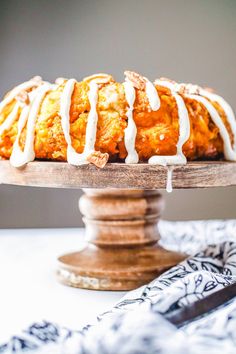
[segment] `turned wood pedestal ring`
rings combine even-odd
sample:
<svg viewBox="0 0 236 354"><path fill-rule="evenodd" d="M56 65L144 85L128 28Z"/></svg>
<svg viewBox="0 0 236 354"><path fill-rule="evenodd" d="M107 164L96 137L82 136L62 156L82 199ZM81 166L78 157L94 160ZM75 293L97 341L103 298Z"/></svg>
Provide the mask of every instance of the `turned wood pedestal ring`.
<svg viewBox="0 0 236 354"><path fill-rule="evenodd" d="M92 165L81 166L77 168L66 163L43 161L35 161L20 169L13 168L8 161L0 161L0 184L9 184L48 187L73 188L84 188L84 195L80 198L79 207L84 219L87 245L83 250L61 256L58 260L59 262L57 273L59 280L65 284L76 287L101 290L129 290L149 282L162 272L184 259L185 255L166 250L159 245L158 221L161 215L164 205L162 196L158 191L166 188L167 172L166 167L143 164L131 165L120 163L108 163L103 169L99 169ZM172 180L173 188L204 188L236 185L236 163L223 161L191 162L184 166L173 166L172 173Z"/></svg>
<svg viewBox="0 0 236 354"><path fill-rule="evenodd" d="M156 191L122 190L97 190L87 189L79 202L80 210L83 216L83 220L85 224L86 236L89 245L82 251L65 255L59 258L60 268L58 271L58 276L63 283L73 286L93 289L112 290L127 290L132 289L150 281L163 271L172 266L183 259L183 255L173 252L169 252L158 245L159 235L157 224L163 209L163 199L160 193Z"/></svg>

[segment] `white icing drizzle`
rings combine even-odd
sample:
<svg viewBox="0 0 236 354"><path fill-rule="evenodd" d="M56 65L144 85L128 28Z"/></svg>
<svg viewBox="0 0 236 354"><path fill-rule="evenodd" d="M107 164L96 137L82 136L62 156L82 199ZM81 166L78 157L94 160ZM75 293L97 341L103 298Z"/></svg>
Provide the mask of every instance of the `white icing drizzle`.
<svg viewBox="0 0 236 354"><path fill-rule="evenodd" d="M173 92L173 91L177 91L178 89L179 84L169 81L165 80L156 79L154 82L155 85L156 83L156 85L165 87L169 89Z"/></svg>
<svg viewBox="0 0 236 354"><path fill-rule="evenodd" d="M175 99L177 105L179 118L179 137L178 142L176 146L177 147L177 151L176 155L169 155L165 156L159 155L152 156L148 161L149 164L158 164L163 166L172 165L177 165L186 164L187 160L182 150L184 143L189 139L190 133L190 124L188 112L184 101L182 97L174 91L174 88L171 82L166 81L158 80L154 82L158 84L158 85L166 87L170 89L172 94Z"/></svg>
<svg viewBox="0 0 236 354"><path fill-rule="evenodd" d="M41 84L40 82L33 79L23 83L17 86L9 92L9 93L6 97L0 104L0 114L1 114L5 107L13 101L16 97L19 94L23 91L26 91L35 87L35 88ZM2 135L6 130L10 129L13 123L14 123L18 116L18 112L20 107L20 103L16 102L12 110L9 115L8 115L0 126L0 135Z"/></svg>
<svg viewBox="0 0 236 354"><path fill-rule="evenodd" d="M193 85L189 85L192 86L192 92L196 91L195 88L199 89L199 94L189 94L185 96L196 100L200 102L205 106L209 113L215 125L219 128L220 134L224 143L224 154L226 159L232 161L236 161L236 121L234 113L230 105L220 96L198 87ZM232 131L234 139L234 146L232 147L229 134L218 112L212 104L208 99L213 101L218 102L223 109L226 115L227 119ZM170 89L172 93L179 90L179 88L184 84L179 84L167 81L161 80L156 80L155 83L161 86L164 86Z"/></svg>
<svg viewBox="0 0 236 354"><path fill-rule="evenodd" d="M125 163L129 163L131 164L138 163L139 159L137 152L135 148L135 143L137 131L137 128L133 118L133 111L135 99L135 90L132 84L128 81L123 83L125 91L126 101L127 101L129 106L127 111L126 113L128 120L128 124L124 132L124 139L125 145L127 152L127 156L125 160Z"/></svg>
<svg viewBox="0 0 236 354"><path fill-rule="evenodd" d="M12 153L10 158L10 162L12 166L17 167L21 167L19 166L24 165L25 160L25 156L24 151L22 151L19 145L19 141L21 133L26 125L30 110L30 105L29 107L28 105L23 108L20 116L18 122L17 126L18 130L15 142L14 141ZM34 156L32 156L32 159L34 159Z"/></svg>
<svg viewBox="0 0 236 354"><path fill-rule="evenodd" d="M153 111L157 111L160 107L160 100L159 96L155 87L150 81L146 79L146 87L145 91L149 101L150 106Z"/></svg>
<svg viewBox="0 0 236 354"><path fill-rule="evenodd" d="M9 115L8 115L4 121L0 126L0 137L5 131L10 129L13 123L14 123L18 116L18 112L20 107L20 104L18 103L16 103L13 109Z"/></svg>
<svg viewBox="0 0 236 354"><path fill-rule="evenodd" d="M76 152L72 146L70 134L70 113L71 97L75 87L76 80L70 78L65 85L61 98L60 113L61 117L62 127L67 145L67 157L68 163L76 166L89 163L86 158L93 152L94 152L96 139L97 127L98 114L96 109L98 97L98 86L93 80L89 84L90 89L88 95L90 106L90 111L88 117L86 129L86 134L84 151L80 154Z"/></svg>
<svg viewBox="0 0 236 354"><path fill-rule="evenodd" d="M236 153L236 119L233 111L230 105L220 96L214 93L209 92L206 90L200 90L201 97L202 96L206 97L213 101L217 102L223 109L227 118L227 120L231 128L232 134L233 132L234 142L233 149Z"/></svg>
<svg viewBox="0 0 236 354"><path fill-rule="evenodd" d="M125 134L124 139L127 152L127 156L124 163L129 163L131 164L138 163L139 159L138 154L135 148L135 143L137 132L137 128L133 118L133 111L135 99L135 90L132 83L128 79L123 83L125 91L126 100L128 103L129 107L126 113L128 120L128 124L125 130ZM160 107L160 100L159 96L155 87L149 80L145 78L146 81L145 90L151 109L154 111L158 110Z"/></svg>
<svg viewBox="0 0 236 354"><path fill-rule="evenodd" d="M24 107L21 113L18 123L18 131L16 139L13 146L12 154L10 158L10 163L15 167L21 167L29 162L34 160L35 156L34 148L35 130L35 125L36 121L42 101L47 93L52 87L52 85L46 83L41 86L29 94L30 100L30 105ZM25 126L26 122L27 122L26 138L25 143L24 150L22 151L19 145L19 141L21 133Z"/></svg>
<svg viewBox="0 0 236 354"><path fill-rule="evenodd" d="M76 160L77 154L71 144L70 129L70 115L71 97L74 90L74 88L76 81L75 79L71 79L66 82L66 83L62 92L60 102L60 109L61 123L64 135L67 145L67 162L74 165Z"/></svg>
<svg viewBox="0 0 236 354"><path fill-rule="evenodd" d="M0 114L6 106L19 94L22 92L20 91L26 90L26 91L34 87L40 86L39 85L39 83L34 80L30 80L28 81L23 83L17 86L12 90L9 93L3 100L0 104Z"/></svg>
<svg viewBox="0 0 236 354"><path fill-rule="evenodd" d="M93 152L94 152L96 139L97 127L98 116L96 106L97 106L98 94L98 85L96 82L92 81L89 83L90 89L88 96L90 104L90 111L88 117L87 125L86 130L86 140L85 144L84 153L87 156Z"/></svg>
<svg viewBox="0 0 236 354"><path fill-rule="evenodd" d="M197 95L186 95L186 96L195 100L201 103L205 106L211 117L214 123L219 129L220 134L224 144L224 154L226 159L232 161L236 161L236 153L233 149L231 143L229 134L217 110L207 98Z"/></svg>
<svg viewBox="0 0 236 354"><path fill-rule="evenodd" d="M167 174L166 189L167 192L170 193L173 191L172 183L173 167L174 166L167 166Z"/></svg>
<svg viewBox="0 0 236 354"><path fill-rule="evenodd" d="M172 176L173 170L171 165L183 165L187 163L187 160L182 150L185 143L189 138L190 134L190 122L188 112L185 103L183 99L179 94L175 92L175 85L170 82L162 80L156 80L155 83L162 86L169 88L173 97L174 97L177 105L179 120L179 137L178 142L176 146L177 147L177 151L176 155L169 155L165 156L159 155L152 156L148 161L149 164L156 164L164 166L167 166L167 173L166 192L171 193L173 189L172 186Z"/></svg>

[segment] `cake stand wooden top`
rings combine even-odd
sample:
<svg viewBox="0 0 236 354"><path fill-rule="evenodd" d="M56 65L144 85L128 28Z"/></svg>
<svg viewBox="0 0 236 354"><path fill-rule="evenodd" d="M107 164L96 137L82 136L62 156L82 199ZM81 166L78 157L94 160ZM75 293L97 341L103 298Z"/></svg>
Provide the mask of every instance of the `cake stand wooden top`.
<svg viewBox="0 0 236 354"><path fill-rule="evenodd" d="M23 168L17 169L11 166L9 161L0 161L0 184L7 184L46 187L69 188L92 188L145 189L166 189L167 168L163 166L143 164L130 165L122 163L108 163L102 170L93 165L86 165L78 167L72 166L67 163L60 162L40 161L34 161ZM173 173L172 181L174 189L191 188L203 188L236 185L236 163L232 162L220 161L209 162L209 161L201 162L190 162L184 166L173 166Z"/></svg>

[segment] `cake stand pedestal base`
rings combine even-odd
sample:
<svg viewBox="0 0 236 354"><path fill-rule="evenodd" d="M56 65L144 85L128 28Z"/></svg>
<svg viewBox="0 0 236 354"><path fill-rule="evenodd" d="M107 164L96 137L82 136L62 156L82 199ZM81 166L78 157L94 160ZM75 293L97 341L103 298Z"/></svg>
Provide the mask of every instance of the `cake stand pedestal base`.
<svg viewBox="0 0 236 354"><path fill-rule="evenodd" d="M152 190L84 189L85 193L80 199L79 205L86 228L86 237L89 245L81 251L64 255L59 258L58 277L61 282L70 286L89 289L102 290L128 290L136 288L152 280L161 273L184 259L186 256L176 252L168 251L157 244L160 238L158 230L158 222L164 205L162 196L156 191Z"/></svg>
<svg viewBox="0 0 236 354"><path fill-rule="evenodd" d="M159 236L157 224L163 208L163 201L161 195L156 191L166 188L167 167L142 163L136 164L108 163L102 170L91 164L76 167L63 162L41 161L35 161L20 169L13 168L8 161L0 161L0 183L29 186L69 188L94 188L85 190L85 194L80 200L80 209L84 217L88 246L82 251L62 256L59 259L58 277L65 284L77 287L101 290L127 290L137 287L154 279L160 273L184 259L185 255L165 250L158 245ZM236 163L224 161L194 161L182 166L172 166L172 184L174 189L222 187L236 185Z"/></svg>

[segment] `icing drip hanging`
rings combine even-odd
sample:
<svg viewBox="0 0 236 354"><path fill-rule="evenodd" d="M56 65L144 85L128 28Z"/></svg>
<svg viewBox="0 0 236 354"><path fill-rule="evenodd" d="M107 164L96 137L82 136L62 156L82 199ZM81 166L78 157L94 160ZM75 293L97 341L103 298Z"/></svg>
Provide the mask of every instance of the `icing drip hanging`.
<svg viewBox="0 0 236 354"><path fill-rule="evenodd" d="M97 123L98 117L96 108L98 97L98 86L96 82L92 81L88 84L90 89L88 95L89 100L90 104L90 111L88 117L86 131L86 137L84 151L80 154L76 152L72 145L70 134L70 111L71 99L76 81L77 80L71 79L66 82L61 98L60 113L62 121L62 127L67 145L67 157L68 163L76 166L90 163L87 159L90 154L94 152L95 148L96 137L97 127Z"/></svg>
<svg viewBox="0 0 236 354"><path fill-rule="evenodd" d="M18 113L20 106L20 104L18 103L16 103L13 109L9 115L8 115L4 121L0 126L0 135L1 135L7 130L9 130L17 118L18 117Z"/></svg>
<svg viewBox="0 0 236 354"><path fill-rule="evenodd" d="M96 82L92 81L89 84L90 90L88 96L90 104L90 111L88 116L88 120L86 130L86 140L85 144L84 153L86 157L90 155L95 149L96 136L97 130L97 126L98 116L96 106L97 106L98 94L98 85Z"/></svg>
<svg viewBox="0 0 236 354"><path fill-rule="evenodd" d="M172 183L173 167L174 166L167 166L167 174L166 189L167 192L170 193L173 191Z"/></svg>
<svg viewBox="0 0 236 354"><path fill-rule="evenodd" d="M224 143L224 154L226 159L230 161L236 161L236 122L234 114L232 109L228 103L220 96L203 89L197 85L185 84L182 83L180 84L174 82L162 80L156 80L155 82L157 85L166 87L170 89L172 93L175 92L183 92L185 96L195 100L202 103L203 105L208 111L213 121L218 128L222 139ZM213 101L218 102L223 109L227 118L227 120L231 128L233 134L234 140L234 146L232 147L229 134L217 110L209 100Z"/></svg>
<svg viewBox="0 0 236 354"><path fill-rule="evenodd" d="M130 82L124 82L123 85L124 85L126 100L127 101L129 106L126 114L128 119L128 124L124 132L124 137L125 145L127 152L127 156L125 160L125 163L129 163L131 164L138 163L139 159L137 152L135 148L135 142L137 131L136 125L133 118L133 107L135 100L135 90L133 86Z"/></svg>
<svg viewBox="0 0 236 354"><path fill-rule="evenodd" d="M41 78L39 76L36 80L36 78L23 83L17 86L9 92L9 93L3 100L0 104L0 114L1 114L4 108L15 99L15 97L23 91L26 91L31 89L37 87L42 84Z"/></svg>
<svg viewBox="0 0 236 354"><path fill-rule="evenodd" d="M52 85L46 83L41 86L29 94L30 100L30 105L24 107L21 113L18 123L18 131L16 139L13 146L12 154L10 158L10 163L15 167L20 167L35 159L34 145L35 131L35 125L36 121L40 108L42 102L47 92L52 89ZM20 147L19 142L20 136L24 128L27 122L26 132L26 136L24 150L22 151Z"/></svg>
<svg viewBox="0 0 236 354"><path fill-rule="evenodd" d="M43 83L41 77L37 77L32 79L17 86L9 92L9 93L3 100L0 104L0 114L1 114L5 107L9 104L15 99L17 98L17 96L23 92L27 92L28 90L37 88L37 87ZM14 107L10 113L5 119L0 126L0 135L2 135L6 130L10 129L13 124L17 118L18 116L18 112L20 107L20 103L16 102L14 106Z"/></svg>
<svg viewBox="0 0 236 354"><path fill-rule="evenodd" d="M124 139L127 152L127 156L124 163L138 163L139 157L135 148L135 143L137 132L137 128L135 122L133 118L133 113L135 98L135 87L137 88L144 89L148 99L150 106L153 111L157 111L160 107L160 100L159 96L155 87L147 78L143 77L136 73L128 71L125 72L126 80L127 81L123 83L125 91L126 100L129 106L126 113L128 120L128 124L125 130L125 134Z"/></svg>
<svg viewBox="0 0 236 354"><path fill-rule="evenodd" d="M146 85L145 90L150 106L153 111L157 111L160 107L160 100L159 96L155 87L150 81L146 79Z"/></svg>
<svg viewBox="0 0 236 354"><path fill-rule="evenodd" d="M164 156L158 155L152 156L148 161L149 164L158 164L163 166L172 165L186 164L187 162L186 158L182 150L184 143L189 139L190 133L190 124L188 112L185 103L183 99L179 94L175 92L173 87L168 81L157 80L154 82L158 85L166 87L170 89L172 94L175 99L177 106L178 110L179 122L179 137L177 145L176 144L177 150L177 155L172 155Z"/></svg>
<svg viewBox="0 0 236 354"><path fill-rule="evenodd" d="M64 135L67 145L67 159L68 163L77 165L76 164L77 154L71 144L70 129L70 115L71 97L74 90L74 88L76 81L75 79L71 79L66 82L66 83L62 92L60 102L60 109L61 123Z"/></svg>
<svg viewBox="0 0 236 354"><path fill-rule="evenodd" d="M155 84L169 88L171 91L171 93L175 100L177 105L179 120L179 137L178 142L176 146L177 147L177 151L176 155L170 155L166 156L156 155L152 156L148 161L149 164L156 164L164 166L167 166L167 177L166 190L168 193L172 192L172 167L169 167L169 165L182 165L187 163L187 160L182 150L185 143L189 138L190 134L190 122L188 112L185 103L183 99L179 94L175 92L173 85L167 81L159 80L155 80Z"/></svg>
<svg viewBox="0 0 236 354"><path fill-rule="evenodd" d="M191 98L197 101L202 103L208 111L214 123L219 129L220 134L224 144L224 154L226 158L227 159L231 161L236 161L236 153L233 148L232 148L229 134L219 114L215 108L210 102L207 98L197 95L187 95L187 97Z"/></svg>
<svg viewBox="0 0 236 354"><path fill-rule="evenodd" d="M231 128L231 130L233 134L234 139L234 143L233 148L234 152L236 152L236 119L233 111L230 105L220 96L214 93L209 92L206 90L200 89L200 95L218 103L223 109L227 118L227 120Z"/></svg>

